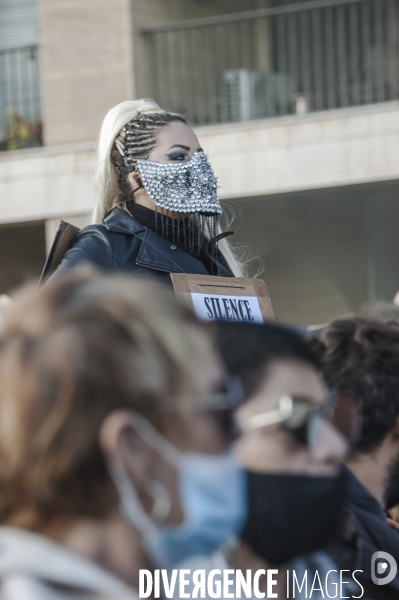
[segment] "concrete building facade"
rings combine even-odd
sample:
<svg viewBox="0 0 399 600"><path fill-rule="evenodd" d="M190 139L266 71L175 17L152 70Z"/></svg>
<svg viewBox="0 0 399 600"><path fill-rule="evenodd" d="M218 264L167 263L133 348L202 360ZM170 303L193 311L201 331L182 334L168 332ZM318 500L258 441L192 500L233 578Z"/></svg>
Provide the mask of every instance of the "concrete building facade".
<svg viewBox="0 0 399 600"><path fill-rule="evenodd" d="M263 262L263 278L267 284L277 318L297 325L319 323L380 299L391 301L399 287L399 273L396 263L399 245L396 229L399 216L399 100L386 91L383 100L316 111L312 94L296 94L296 108L278 116L217 123L197 122L196 133L209 156L220 184L220 197L238 213L235 223L237 242L250 248ZM255 11L268 22L258 30L265 72L275 70L270 42L273 36L274 11L288 8L284 3L250 0L245 5L235 0L116 0L112 3L101 0L37 0L37 11L42 127L42 146L0 152L0 258L1 262L0 293L6 293L29 277L38 277L60 217L81 226L89 222L94 203L92 183L96 141L101 121L108 109L126 99L150 95L152 71L149 56L149 27L159 36L169 23L188 23L192 37L201 27L209 37L214 26L220 42L221 28L230 27L230 15ZM326 9L350 5L350 1L327 0ZM292 13L276 13L288 30ZM167 60L180 64L175 46ZM169 96L176 101L181 90L176 84ZM300 109L301 101L310 102L305 111ZM209 91L205 70L202 85ZM260 261L254 261L251 269L254 274ZM186 114L191 114L186 99Z"/></svg>

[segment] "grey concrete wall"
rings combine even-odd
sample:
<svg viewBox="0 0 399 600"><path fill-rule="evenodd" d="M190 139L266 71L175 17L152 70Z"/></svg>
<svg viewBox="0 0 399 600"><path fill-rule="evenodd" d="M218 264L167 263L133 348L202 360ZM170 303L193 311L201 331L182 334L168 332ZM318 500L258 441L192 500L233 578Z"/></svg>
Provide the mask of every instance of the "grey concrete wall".
<svg viewBox="0 0 399 600"><path fill-rule="evenodd" d="M312 113L302 117L294 116L225 125L211 126L197 129L197 133L203 147L211 158L215 170L220 179L222 197L227 198L241 197L338 186L399 178L399 101L362 107Z"/></svg>
<svg viewBox="0 0 399 600"><path fill-rule="evenodd" d="M399 237L396 232L399 219L399 181L391 182L272 195L260 198L248 198L234 202L236 209L241 209L241 216L235 222L236 234L231 239L250 248L254 254L260 256L263 262L264 270L261 276L267 284L277 319L288 323L304 325L320 324L349 312L357 312L365 304L382 300L391 302L399 288Z"/></svg>
<svg viewBox="0 0 399 600"><path fill-rule="evenodd" d="M0 223L12 223L53 218L63 218L92 212L94 202L92 182L94 170L94 144L51 148L41 148L0 153Z"/></svg>

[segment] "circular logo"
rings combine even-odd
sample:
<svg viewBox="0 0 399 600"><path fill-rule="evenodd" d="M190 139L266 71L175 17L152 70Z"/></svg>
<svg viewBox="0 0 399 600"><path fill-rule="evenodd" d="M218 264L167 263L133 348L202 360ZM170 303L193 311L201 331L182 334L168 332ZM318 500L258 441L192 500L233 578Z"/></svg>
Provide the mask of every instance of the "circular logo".
<svg viewBox="0 0 399 600"><path fill-rule="evenodd" d="M396 577L397 571L397 564L394 558L389 553L381 551L377 551L372 555L371 566L371 577L374 584L379 585L385 585L391 582Z"/></svg>

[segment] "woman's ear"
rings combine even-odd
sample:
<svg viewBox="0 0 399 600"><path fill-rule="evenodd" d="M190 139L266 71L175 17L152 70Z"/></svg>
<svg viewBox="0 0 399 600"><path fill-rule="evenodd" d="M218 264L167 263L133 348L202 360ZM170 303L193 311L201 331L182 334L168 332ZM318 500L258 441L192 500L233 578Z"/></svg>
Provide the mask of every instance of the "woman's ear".
<svg viewBox="0 0 399 600"><path fill-rule="evenodd" d="M129 182L134 189L138 187L142 189L142 184L140 174L139 172L135 170L136 171L131 172L128 174L128 178Z"/></svg>
<svg viewBox="0 0 399 600"><path fill-rule="evenodd" d="M127 473L138 490L146 487L151 479L151 474L156 458L156 454L152 448L136 432L132 425L131 419L128 411L122 410L117 410L110 413L104 420L100 428L99 435L99 440L100 446L106 458L122 466L123 470Z"/></svg>

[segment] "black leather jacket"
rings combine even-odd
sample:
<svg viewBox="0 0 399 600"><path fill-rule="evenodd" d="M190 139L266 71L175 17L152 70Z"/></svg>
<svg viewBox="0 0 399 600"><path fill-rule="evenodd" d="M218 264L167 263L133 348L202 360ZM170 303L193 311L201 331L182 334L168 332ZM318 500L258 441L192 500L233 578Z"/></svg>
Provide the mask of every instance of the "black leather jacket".
<svg viewBox="0 0 399 600"><path fill-rule="evenodd" d="M335 533L335 538L329 545L326 550L337 566L338 570L347 570L348 579L351 579L351 573L357 570L356 577L364 588L363 600L397 600L399 596L399 574L389 584L378 586L372 582L372 556L379 551L387 552L399 563L399 531L388 524L384 512L376 499L346 467L343 468L346 484L345 501L346 507L342 527ZM357 589L352 598L360 594L361 589L356 585Z"/></svg>
<svg viewBox="0 0 399 600"><path fill-rule="evenodd" d="M84 263L89 263L101 270L109 271L131 275L153 276L166 283L171 283L169 273L209 274L200 260L162 238L153 231L141 224L126 212L119 208L115 208L99 225L90 225L84 228L75 236L69 249L52 277L56 276L63 271ZM233 277L222 255L218 253L217 257L212 259L214 270L213 275Z"/></svg>

